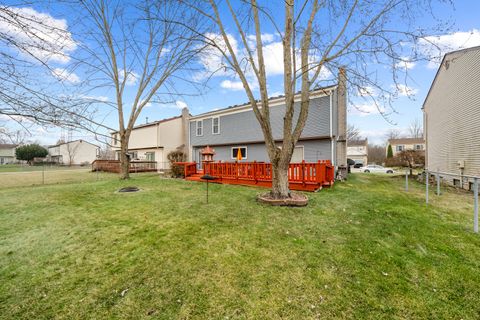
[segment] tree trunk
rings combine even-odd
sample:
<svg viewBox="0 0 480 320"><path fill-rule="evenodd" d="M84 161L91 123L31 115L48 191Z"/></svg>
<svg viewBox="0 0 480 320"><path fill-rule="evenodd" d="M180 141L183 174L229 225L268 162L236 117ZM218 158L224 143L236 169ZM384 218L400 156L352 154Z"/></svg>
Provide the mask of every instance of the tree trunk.
<svg viewBox="0 0 480 320"><path fill-rule="evenodd" d="M129 165L130 159L128 155L127 156L128 149L127 140L125 137L121 137L121 143L120 164L120 179L125 180L130 178L129 173Z"/></svg>
<svg viewBox="0 0 480 320"><path fill-rule="evenodd" d="M275 199L283 199L288 198L291 196L289 188L288 173L289 164L288 161L272 161L272 187L271 196Z"/></svg>

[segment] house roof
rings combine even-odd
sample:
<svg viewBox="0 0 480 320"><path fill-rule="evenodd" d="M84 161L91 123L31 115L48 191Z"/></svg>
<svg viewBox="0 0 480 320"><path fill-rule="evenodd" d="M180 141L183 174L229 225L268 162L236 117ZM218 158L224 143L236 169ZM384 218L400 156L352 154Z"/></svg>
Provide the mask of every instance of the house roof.
<svg viewBox="0 0 480 320"><path fill-rule="evenodd" d="M75 140L66 142L53 145L47 147L50 148L57 147L61 145L67 144L78 141L88 143L96 147L98 147L98 146L94 144L89 142L82 139L79 139Z"/></svg>
<svg viewBox="0 0 480 320"><path fill-rule="evenodd" d="M347 146L363 146L368 145L368 139L358 139L356 140L348 140L347 142Z"/></svg>
<svg viewBox="0 0 480 320"><path fill-rule="evenodd" d="M229 106L224 108L210 111L193 116L192 119L209 115L220 113L228 112L243 108L250 107L251 106L250 102L247 102L243 104ZM339 85L335 84L333 85L324 87L320 87L312 90L310 92L314 94L318 94L325 93L334 89ZM271 97L267 100L271 102L278 100L280 103L285 96L286 95L278 95L280 96ZM299 91L295 93L295 98L300 97L301 91ZM260 99L255 101L260 102Z"/></svg>
<svg viewBox="0 0 480 320"><path fill-rule="evenodd" d="M396 139L390 139L388 140L389 144L393 145L402 144L424 144L425 142L426 141L422 138L400 138Z"/></svg>
<svg viewBox="0 0 480 320"><path fill-rule="evenodd" d="M19 145L13 144L0 144L0 149L9 149L17 147Z"/></svg>
<svg viewBox="0 0 480 320"><path fill-rule="evenodd" d="M182 117L181 115L173 117L167 118L151 122L144 124L138 125L133 127L133 129L137 129L146 127L158 125L158 124L174 120ZM116 131L112 131L111 134L114 134L119 132L118 130Z"/></svg>
<svg viewBox="0 0 480 320"><path fill-rule="evenodd" d="M435 84L446 59L448 56L453 54L460 53L465 53L471 51L480 50L480 46L474 46L476 47L472 47L458 50L446 53L443 57L441 62L438 68L435 76L431 86L430 87L428 92L422 105L422 109L424 109L426 103Z"/></svg>

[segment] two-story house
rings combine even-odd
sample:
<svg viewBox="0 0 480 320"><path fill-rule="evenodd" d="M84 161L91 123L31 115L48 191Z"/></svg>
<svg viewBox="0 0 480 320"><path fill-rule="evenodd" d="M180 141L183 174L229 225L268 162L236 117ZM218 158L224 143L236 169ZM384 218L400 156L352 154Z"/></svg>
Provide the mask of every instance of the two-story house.
<svg viewBox="0 0 480 320"><path fill-rule="evenodd" d="M480 176L480 50L480 46L448 53L444 56L427 96L423 104L424 123L426 143L426 169L441 172L458 175L457 177L443 177L458 186L466 188L471 187L472 182L458 176Z"/></svg>
<svg viewBox="0 0 480 320"><path fill-rule="evenodd" d="M214 161L235 161L240 150L242 161L270 162L267 152L262 131L249 103L242 105L238 105L193 116L190 119L189 139L190 153L190 160L200 163L202 158L201 151L207 145L214 148L216 153L214 157ZM318 160L331 160L335 166L346 166L346 96L345 75L340 74L339 80L341 84L313 90L310 96L309 114L303 131L294 151L291 162L300 162L304 160L308 162L314 162ZM285 106L284 97L270 98L270 120L274 138L280 147L283 135L283 119L285 112ZM295 114L298 118L300 94L296 94L295 99Z"/></svg>
<svg viewBox="0 0 480 320"><path fill-rule="evenodd" d="M189 115L187 108L184 108L181 115L174 117L135 126L131 132L128 148L131 160L136 160L153 161L157 162L157 170L169 169L170 167L167 156L170 152L180 149L185 150L187 138L186 134L187 130L187 123ZM120 144L118 132L111 132L111 140L112 148L116 153L116 159L119 160Z"/></svg>
<svg viewBox="0 0 480 320"><path fill-rule="evenodd" d="M389 139L388 141L388 145L391 145L393 153L393 156L395 156L399 153L406 150L410 150L423 151L425 150L425 140L422 138L399 138L397 139ZM386 150L387 154L388 152L388 147Z"/></svg>
<svg viewBox="0 0 480 320"><path fill-rule="evenodd" d="M17 145L15 144L0 144L0 165L14 163L16 160L15 152Z"/></svg>
<svg viewBox="0 0 480 320"><path fill-rule="evenodd" d="M365 167L368 163L368 140L366 139L359 139L357 140L351 140L347 141L347 158L354 160L356 164L361 163Z"/></svg>
<svg viewBox="0 0 480 320"><path fill-rule="evenodd" d="M50 160L59 164L72 165L90 164L96 159L99 154L99 147L96 145L81 139L79 140L65 142L54 145L48 147L48 156Z"/></svg>

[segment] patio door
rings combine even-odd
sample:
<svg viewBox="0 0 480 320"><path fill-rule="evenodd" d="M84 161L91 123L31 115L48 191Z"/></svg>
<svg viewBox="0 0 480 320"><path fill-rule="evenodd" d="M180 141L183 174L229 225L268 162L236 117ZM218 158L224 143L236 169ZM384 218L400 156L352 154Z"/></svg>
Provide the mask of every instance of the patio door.
<svg viewBox="0 0 480 320"><path fill-rule="evenodd" d="M296 146L294 149L291 160L291 163L301 163L304 159L304 147L302 146Z"/></svg>

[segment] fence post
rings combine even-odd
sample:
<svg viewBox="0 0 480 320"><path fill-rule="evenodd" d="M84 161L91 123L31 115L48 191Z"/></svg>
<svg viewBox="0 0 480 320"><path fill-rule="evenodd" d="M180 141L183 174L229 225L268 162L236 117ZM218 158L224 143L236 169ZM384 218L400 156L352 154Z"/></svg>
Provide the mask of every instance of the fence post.
<svg viewBox="0 0 480 320"><path fill-rule="evenodd" d="M478 220L478 194L479 190L478 185L478 178L475 177L474 180L474 232L477 233L478 233L479 229Z"/></svg>
<svg viewBox="0 0 480 320"><path fill-rule="evenodd" d="M304 186L305 184L305 160L302 160L301 167L301 179Z"/></svg>
<svg viewBox="0 0 480 320"><path fill-rule="evenodd" d="M405 176L405 191L408 192L408 169L406 169Z"/></svg>
<svg viewBox="0 0 480 320"><path fill-rule="evenodd" d="M429 174L428 170L425 170L426 178L425 180L426 184L426 203L428 206L429 198Z"/></svg>
<svg viewBox="0 0 480 320"><path fill-rule="evenodd" d="M440 177L439 173L436 174L437 190L437 196L440 196Z"/></svg>
<svg viewBox="0 0 480 320"><path fill-rule="evenodd" d="M257 183L257 179L256 166L256 159L253 163L253 178L255 182L256 183Z"/></svg>

